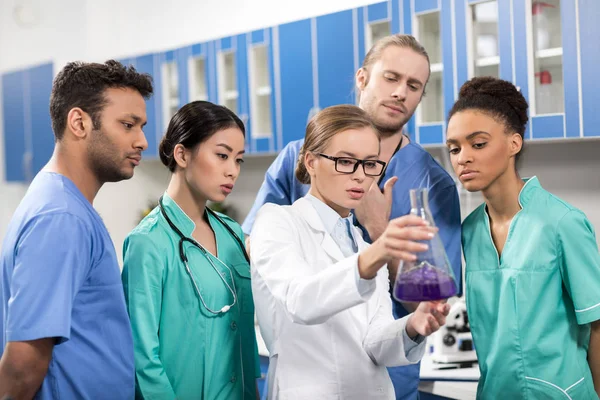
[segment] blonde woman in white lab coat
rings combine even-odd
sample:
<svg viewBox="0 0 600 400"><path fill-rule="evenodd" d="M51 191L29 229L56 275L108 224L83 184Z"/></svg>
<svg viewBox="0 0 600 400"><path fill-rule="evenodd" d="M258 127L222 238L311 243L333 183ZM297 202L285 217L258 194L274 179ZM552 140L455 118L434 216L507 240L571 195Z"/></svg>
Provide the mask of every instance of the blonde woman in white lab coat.
<svg viewBox="0 0 600 400"><path fill-rule="evenodd" d="M419 218L407 216L391 220L383 235L370 246L362 239L360 231L351 224L351 210L357 206L376 178L381 175L385 164L378 160L380 149L379 135L365 112L358 107L345 105L326 108L317 114L308 124L295 175L303 183L311 183L309 193L289 207L266 203L259 212L250 238L252 282L256 311L262 335L270 354L268 389L269 399L395 399L394 390L386 368L419 362L425 351L424 337L439 329L444 322L450 307L444 303L421 303L415 312L402 319L394 320L386 264L412 258L425 245L415 242L429 238L433 228L426 227ZM393 185L392 181L386 184L386 197Z"/></svg>

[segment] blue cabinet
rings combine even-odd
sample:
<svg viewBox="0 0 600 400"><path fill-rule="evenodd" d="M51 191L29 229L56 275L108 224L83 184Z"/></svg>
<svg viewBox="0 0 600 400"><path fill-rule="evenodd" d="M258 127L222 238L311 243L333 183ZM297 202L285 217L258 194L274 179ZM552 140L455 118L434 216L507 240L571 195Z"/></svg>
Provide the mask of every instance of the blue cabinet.
<svg viewBox="0 0 600 400"><path fill-rule="evenodd" d="M274 49L274 64L278 67L279 79L275 81L275 90L280 93L279 103L281 122L280 121L283 145L291 141L303 138L305 134L305 128L308 120L318 103L318 93L315 89L314 78L316 74L317 66L313 59L312 31L316 29L316 21L310 19L277 26L273 28Z"/></svg>
<svg viewBox="0 0 600 400"><path fill-rule="evenodd" d="M312 61L317 64L316 72L317 78L316 92L317 107L322 108L340 104L355 104L354 90L355 84L354 79L355 73L359 66L358 55L358 23L356 13L353 9L332 14L316 17L315 37L317 50L316 60Z"/></svg>
<svg viewBox="0 0 600 400"><path fill-rule="evenodd" d="M53 76L53 64L45 64L19 71L9 73L2 75L3 120L6 180L10 182L29 182L48 161L52 154L54 146L54 138L49 113L49 102L52 88Z"/></svg>
<svg viewBox="0 0 600 400"><path fill-rule="evenodd" d="M25 115L25 71L18 71L2 75L3 104L4 158L5 162L6 180L10 182L21 181L25 181L24 159L27 146L26 144Z"/></svg>
<svg viewBox="0 0 600 400"><path fill-rule="evenodd" d="M148 147L142 156L151 159L158 157L158 144L162 135L160 112L160 108L158 102L161 93L160 86L160 75L158 72L158 64L157 55L151 54L138 57L131 64L135 66L137 71L151 75L153 79L154 88L154 92L153 96L146 100L146 106L147 122L144 131L148 143Z"/></svg>
<svg viewBox="0 0 600 400"><path fill-rule="evenodd" d="M596 40L600 35L600 2L593 0L568 1L548 0L541 7L529 0L390 0L192 45L160 53L120 60L152 75L156 94L147 101L148 123L145 130L149 145L145 157L158 157L158 144L172 115L179 107L193 100L206 100L227 106L237 113L247 126L247 153L276 153L290 141L303 138L308 120L320 109L337 104L356 104L355 75L369 49L376 40L391 33L407 33L417 36L430 55L432 72L423 101L405 129L412 139L423 145L443 145L445 140L446 119L462 84L475 74L482 75L487 71L518 86L530 104L530 121L525 138L536 140L600 136L600 117L594 106L600 102L600 81L596 77L596 68L600 63ZM26 181L42 166L51 153L52 135L39 133L50 126L47 105L51 84L52 66L46 65L3 75L4 118L7 180ZM475 55L474 25L481 27L488 21L483 16L480 24L477 8L493 8L495 38L493 55ZM551 31L557 32L544 47L539 47L540 9L550 20ZM545 94L550 81L556 89L557 93Z"/></svg>
<svg viewBox="0 0 600 400"><path fill-rule="evenodd" d="M52 89L53 77L53 64L45 64L29 69L29 95L31 119L31 151L32 155L31 166L31 173L34 175L44 167L52 155L54 147L54 135L52 129L49 111L50 97Z"/></svg>
<svg viewBox="0 0 600 400"><path fill-rule="evenodd" d="M279 64L275 64L274 60L278 47L272 29L262 29L245 34L246 65L240 65L240 75L242 75L242 68L245 68L246 84L245 88L248 107L247 140L249 153L273 153L280 150L283 142L281 126L281 108L280 103L281 93Z"/></svg>

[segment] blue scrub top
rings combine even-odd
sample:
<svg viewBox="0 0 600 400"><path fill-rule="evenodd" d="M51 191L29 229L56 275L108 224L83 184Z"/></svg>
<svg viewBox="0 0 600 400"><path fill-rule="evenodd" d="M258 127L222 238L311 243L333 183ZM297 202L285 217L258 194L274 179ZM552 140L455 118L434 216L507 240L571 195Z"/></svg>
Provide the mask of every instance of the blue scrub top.
<svg viewBox="0 0 600 400"><path fill-rule="evenodd" d="M72 181L59 174L41 171L33 181L10 222L0 255L2 312L0 322L2 333L2 352L9 341L25 341L46 338L57 338L47 374L37 395L36 399L132 399L134 395L134 364L132 335L114 246L103 222L98 214Z"/></svg>
<svg viewBox="0 0 600 400"><path fill-rule="evenodd" d="M410 213L411 208L409 190L416 188L429 188L429 205L459 286L459 297L462 291L461 228L460 203L455 183L446 170L441 167L429 153L416 143L411 142L396 152L388 164L384 177L381 181L381 189L389 178L396 176L400 178L394 186L391 218L396 218ZM283 205L289 205L306 194L311 186L300 183L295 177L294 173L300 149L304 139L288 143L268 169L253 206L242 226L244 233L249 235L257 213L264 203L273 203ZM420 363L408 366L388 368L396 393L396 398L405 400L418 398L418 387L420 371ZM402 305L392 298L395 318L401 318L409 314ZM370 241L366 231L361 228L365 234L365 240Z"/></svg>

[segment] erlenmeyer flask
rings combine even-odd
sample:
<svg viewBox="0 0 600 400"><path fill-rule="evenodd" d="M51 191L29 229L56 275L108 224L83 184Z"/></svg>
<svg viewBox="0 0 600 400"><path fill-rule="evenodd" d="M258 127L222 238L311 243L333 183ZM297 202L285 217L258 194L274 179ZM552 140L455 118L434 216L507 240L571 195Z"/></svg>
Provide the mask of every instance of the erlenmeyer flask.
<svg viewBox="0 0 600 400"><path fill-rule="evenodd" d="M422 242L428 245L428 251L416 253L417 259L413 261L401 261L397 273L393 294L398 301L407 301L414 302L440 300L449 298L457 294L457 288L456 279L454 275L438 232L433 238ZM428 189L410 189L411 214L416 215L428 221L431 226L435 226L428 202Z"/></svg>

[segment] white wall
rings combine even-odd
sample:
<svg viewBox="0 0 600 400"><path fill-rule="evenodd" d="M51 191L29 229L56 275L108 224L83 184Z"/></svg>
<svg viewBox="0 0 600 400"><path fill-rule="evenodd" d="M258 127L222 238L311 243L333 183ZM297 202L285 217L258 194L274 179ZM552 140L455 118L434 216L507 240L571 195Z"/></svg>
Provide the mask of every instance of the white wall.
<svg viewBox="0 0 600 400"><path fill-rule="evenodd" d="M279 0L231 0L227 1L207 0L196 1L172 0L167 7L165 0L51 0L0 0L0 72L44 62L53 59L61 65L72 59L101 60L141 54L152 51L162 50L309 17L377 2L372 0L305 0L298 2L286 2ZM592 221L596 228L600 230L600 160L600 141L589 141L578 143L530 144L523 161L522 176L538 175L544 187L582 209ZM106 185L100 192L95 203L107 226L120 256L123 239L136 224L141 211L149 201L157 199L165 188L169 177L166 169L157 161L143 161L130 181ZM250 208L266 169L274 156L247 157L234 192L228 200L237 210L241 221ZM2 127L0 123L0 241L3 237L7 223L27 188L25 185L3 183L4 172ZM27 28L18 27L13 18L12 7L17 3L29 4L39 9L37 25ZM463 216L481 202L479 195L463 199ZM432 153L438 157L443 150L433 149Z"/></svg>

